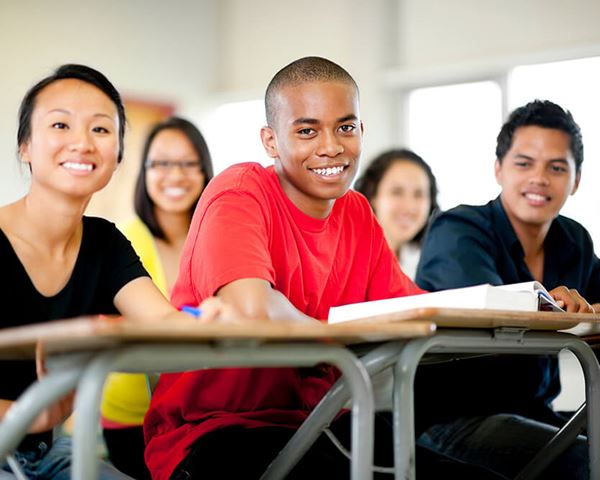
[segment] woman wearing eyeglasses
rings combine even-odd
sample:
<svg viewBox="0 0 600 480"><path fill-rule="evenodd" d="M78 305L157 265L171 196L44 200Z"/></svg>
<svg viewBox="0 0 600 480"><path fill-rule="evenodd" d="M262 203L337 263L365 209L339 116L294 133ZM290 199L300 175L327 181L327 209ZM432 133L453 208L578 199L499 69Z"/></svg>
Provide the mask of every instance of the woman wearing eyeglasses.
<svg viewBox="0 0 600 480"><path fill-rule="evenodd" d="M131 242L153 280L165 296L169 297L170 290L177 276L180 254L185 241L194 209L204 188L213 176L211 157L206 143L200 131L189 121L175 116L159 123L150 132L143 148L142 163L136 183L134 204L137 217L122 227L123 232ZM149 403L146 375L118 373L110 376L106 383L101 411L103 431L110 459L117 468L137 479L151 478L144 462L143 419Z"/></svg>

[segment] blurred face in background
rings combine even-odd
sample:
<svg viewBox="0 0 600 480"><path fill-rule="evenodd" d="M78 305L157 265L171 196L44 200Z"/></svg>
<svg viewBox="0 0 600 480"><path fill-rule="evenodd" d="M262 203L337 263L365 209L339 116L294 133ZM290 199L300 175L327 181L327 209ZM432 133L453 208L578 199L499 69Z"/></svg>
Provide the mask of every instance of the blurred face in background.
<svg viewBox="0 0 600 480"><path fill-rule="evenodd" d="M146 182L148 194L154 203L156 209L168 213L187 213L199 197L205 185L205 177L201 170L200 156L187 136L178 129L163 129L155 136L148 152L148 157L146 161Z"/></svg>
<svg viewBox="0 0 600 480"><path fill-rule="evenodd" d="M430 189L430 183L426 172L419 166L408 160L399 159L393 162L384 174L378 186L371 203L377 218L383 229L387 240L393 250L397 250L404 244L411 241L415 236L427 223L431 206Z"/></svg>

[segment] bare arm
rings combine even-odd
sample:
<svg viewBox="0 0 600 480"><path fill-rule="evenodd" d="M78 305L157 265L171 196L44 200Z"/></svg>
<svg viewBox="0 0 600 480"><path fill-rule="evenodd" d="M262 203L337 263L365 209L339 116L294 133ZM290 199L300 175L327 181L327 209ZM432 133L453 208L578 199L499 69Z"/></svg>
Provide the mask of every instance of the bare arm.
<svg viewBox="0 0 600 480"><path fill-rule="evenodd" d="M305 322L312 322L318 321L306 315L293 306L289 300L280 292L272 288L269 282L265 280L256 278L247 278L234 281L224 286L218 291L217 296L226 303L230 305L238 311L245 317L255 320L283 320Z"/></svg>
<svg viewBox="0 0 600 480"><path fill-rule="evenodd" d="M126 284L117 294L114 301L115 305L121 314L134 322L146 323L150 322L171 322L181 320L190 320L190 316L175 309L163 295L148 277L140 277ZM235 307L220 299L212 297L201 304L202 316L198 321L203 322L222 321L229 322L236 322L243 321L241 313Z"/></svg>

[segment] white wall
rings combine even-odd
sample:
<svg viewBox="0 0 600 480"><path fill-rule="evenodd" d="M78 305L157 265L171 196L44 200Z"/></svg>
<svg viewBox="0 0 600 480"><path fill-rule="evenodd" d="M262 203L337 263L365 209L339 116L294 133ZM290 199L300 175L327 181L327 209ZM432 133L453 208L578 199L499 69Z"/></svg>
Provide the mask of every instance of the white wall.
<svg viewBox="0 0 600 480"><path fill-rule="evenodd" d="M600 32L597 21L600 16L600 2L595 0L476 0L400 0L401 6L399 20L401 32L398 65L410 68L420 68L455 64L531 53L561 50L600 42Z"/></svg>
<svg viewBox="0 0 600 480"><path fill-rule="evenodd" d="M107 75L124 95L144 99L162 100L180 105L184 111L199 111L206 102L216 82L215 72L218 48L216 37L217 0L174 0L169 2L134 0L107 0L100 2L86 2L79 0L25 0L21 1L3 0L0 4L0 59L2 63L2 74L0 78L0 205L14 200L24 191L27 175L18 173L16 154L16 119L19 102L28 88L60 64L71 62L84 63L97 68Z"/></svg>
<svg viewBox="0 0 600 480"><path fill-rule="evenodd" d="M27 88L57 65L71 61L87 63L104 71L126 96L175 102L180 113L200 122L213 107L224 101L260 98L269 79L281 66L303 55L323 55L343 65L355 76L361 89L361 106L366 128L364 160L403 138L398 89L415 80L442 81L451 73L490 68L507 58L531 55L561 56L566 51L600 47L600 31L594 19L600 18L600 3L595 0L484 0L326 0L172 0L106 0L102 2L75 0L35 0L11 1L0 1L0 58L4 67L0 80L0 205L14 199L23 191L27 174L19 175L15 155L16 110Z"/></svg>

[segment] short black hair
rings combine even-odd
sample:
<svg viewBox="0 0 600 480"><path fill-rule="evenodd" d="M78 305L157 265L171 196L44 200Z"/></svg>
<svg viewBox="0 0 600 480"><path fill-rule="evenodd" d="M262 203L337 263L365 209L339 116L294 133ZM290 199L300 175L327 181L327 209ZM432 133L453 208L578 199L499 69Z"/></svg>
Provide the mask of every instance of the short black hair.
<svg viewBox="0 0 600 480"><path fill-rule="evenodd" d="M579 126L575 121L571 113L560 106L548 100L539 100L537 99L529 103L514 110L509 116L507 121L503 125L497 138L496 155L497 160L501 163L505 155L511 148L515 131L520 127L531 126L538 126L544 128L560 130L570 136L570 149L575 161L577 174L580 172L584 157L584 151L581 131Z"/></svg>
<svg viewBox="0 0 600 480"><path fill-rule="evenodd" d="M94 86L104 93L116 105L119 121L118 141L119 139L118 162L122 161L124 148L124 136L126 124L126 120L125 109L120 94L114 86L104 74L88 66L77 64L64 64L57 68L51 75L46 77L31 87L25 95L20 105L18 117L17 148L19 149L31 139L31 119L37 96L44 88L57 81L65 79L76 79L90 84Z"/></svg>
<svg viewBox="0 0 600 480"><path fill-rule="evenodd" d="M438 192L437 182L431 168L421 157L411 150L404 148L387 150L375 157L357 180L354 186L355 190L363 194L368 200L372 208L372 202L377 193L381 180L393 163L397 162L406 161L414 164L423 169L427 176L429 181L430 210L428 216L431 217L439 211L439 205L437 200ZM427 225L419 231L411 241L419 243L423 238Z"/></svg>
<svg viewBox="0 0 600 480"><path fill-rule="evenodd" d="M284 67L276 73L268 85L265 94L265 108L267 124L273 128L276 115L275 98L278 91L287 86L296 86L304 83L336 81L346 83L352 86L358 94L358 87L355 81L349 73L343 68L337 64L325 58L313 56L298 59Z"/></svg>
<svg viewBox="0 0 600 480"><path fill-rule="evenodd" d="M196 126L188 120L178 117L171 117L154 125L147 136L142 153L141 164L134 189L134 208L137 215L148 228L155 238L166 240L166 236L157 219L155 209L155 205L148 193L146 181L146 177L148 154L152 143L157 134L164 130L171 129L180 131L189 139L200 159L200 168L205 178L204 189L213 176L213 166L208 146L202 134ZM189 218L191 219L200 195L189 210Z"/></svg>

